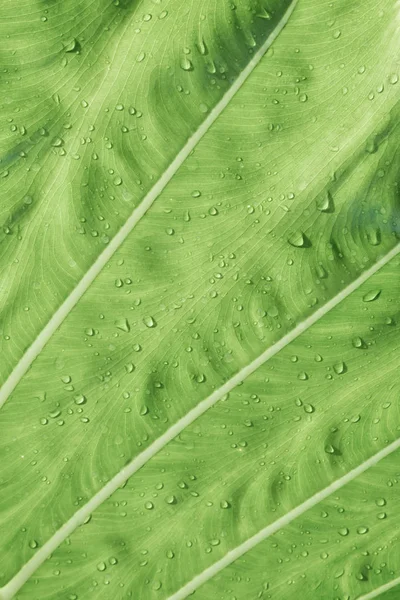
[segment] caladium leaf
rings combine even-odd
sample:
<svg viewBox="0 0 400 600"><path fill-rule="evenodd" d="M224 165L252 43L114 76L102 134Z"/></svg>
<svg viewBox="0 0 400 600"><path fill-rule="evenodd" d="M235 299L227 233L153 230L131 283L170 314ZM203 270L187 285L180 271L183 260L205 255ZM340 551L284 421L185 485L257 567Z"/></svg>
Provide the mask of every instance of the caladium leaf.
<svg viewBox="0 0 400 600"><path fill-rule="evenodd" d="M8 126L2 139L2 343L0 431L1 528L1 599L183 599L195 591L195 598L367 598L395 592L399 574L396 515L396 460L400 448L397 368L399 243L399 4L391 0L318 0L199 3L174 0L48 2L29 0L19 6L6 2L0 9L4 63L2 118Z"/></svg>

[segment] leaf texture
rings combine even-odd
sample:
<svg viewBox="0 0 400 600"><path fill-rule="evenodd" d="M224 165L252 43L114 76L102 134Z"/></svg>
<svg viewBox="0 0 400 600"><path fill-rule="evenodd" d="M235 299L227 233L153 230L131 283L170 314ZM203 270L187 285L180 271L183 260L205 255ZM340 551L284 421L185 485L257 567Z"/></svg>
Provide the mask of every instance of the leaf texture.
<svg viewBox="0 0 400 600"><path fill-rule="evenodd" d="M399 4L390 0L267 2L73 2L56 3L28 0L17 9L7 1L0 11L9 39L2 53L9 72L1 115L10 125L1 138L3 176L1 212L3 220L1 311L3 405L0 411L1 551L1 599L39 600L184 599L195 590L195 599L318 598L322 599L395 598L399 569L396 530L396 463L400 451L398 402L399 144ZM62 317L46 330L56 313Z"/></svg>

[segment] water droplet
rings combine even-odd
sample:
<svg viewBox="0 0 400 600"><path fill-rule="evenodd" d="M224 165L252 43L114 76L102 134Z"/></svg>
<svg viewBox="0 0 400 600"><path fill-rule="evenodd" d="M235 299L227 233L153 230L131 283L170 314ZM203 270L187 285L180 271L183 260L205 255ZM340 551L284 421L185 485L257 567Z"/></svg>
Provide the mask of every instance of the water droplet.
<svg viewBox="0 0 400 600"><path fill-rule="evenodd" d="M342 361L339 362L333 365L333 367L336 374L341 375L339 374L344 374L347 370L346 364Z"/></svg>
<svg viewBox="0 0 400 600"><path fill-rule="evenodd" d="M76 53L80 52L81 48L81 46L79 42L76 38L72 38L71 40L64 44L64 48L65 52L70 53L76 52Z"/></svg>
<svg viewBox="0 0 400 600"><path fill-rule="evenodd" d="M381 293L381 289L374 289L376 290L371 290L364 295L363 297L363 301L366 302L371 302L379 298L379 297Z"/></svg>
<svg viewBox="0 0 400 600"><path fill-rule="evenodd" d="M119 329L125 332L129 333L130 331L130 325L127 319L126 318L122 318L115 321L115 326Z"/></svg>
<svg viewBox="0 0 400 600"><path fill-rule="evenodd" d="M151 501L147 501L144 506L147 510L151 510L154 509L154 505Z"/></svg>
<svg viewBox="0 0 400 600"><path fill-rule="evenodd" d="M33 549L37 548L39 544L38 543L36 540L32 539L33 540L30 540L28 544L31 549Z"/></svg>
<svg viewBox="0 0 400 600"><path fill-rule="evenodd" d="M308 380L308 374L306 372L303 372L299 373L297 377L298 379L303 381Z"/></svg>
<svg viewBox="0 0 400 600"><path fill-rule="evenodd" d="M152 589L156 591L160 590L162 586L162 582L158 580L155 580L153 584Z"/></svg>
<svg viewBox="0 0 400 600"><path fill-rule="evenodd" d="M316 270L317 277L320 279L324 279L327 278L328 274L326 270L323 265L319 264L321 265L317 265Z"/></svg>
<svg viewBox="0 0 400 600"><path fill-rule="evenodd" d="M334 212L334 203L333 198L330 192L328 191L327 191L324 197L320 198L316 203L317 209L322 212L330 213Z"/></svg>
<svg viewBox="0 0 400 600"><path fill-rule="evenodd" d="M398 83L399 79L399 76L396 74L394 73L389 76L389 80L390 84L394 85Z"/></svg>
<svg viewBox="0 0 400 600"><path fill-rule="evenodd" d="M381 242L381 233L379 229L375 229L375 230L370 231L367 233L367 237L370 244L374 246L378 246Z"/></svg>
<svg viewBox="0 0 400 600"><path fill-rule="evenodd" d="M367 347L366 343L365 342L361 337L358 336L353 338L352 343L353 347L357 348L358 349L366 349Z"/></svg>
<svg viewBox="0 0 400 600"><path fill-rule="evenodd" d="M171 505L177 503L177 500L175 496L173 495L171 495L166 498L166 502Z"/></svg>
<svg viewBox="0 0 400 600"><path fill-rule="evenodd" d="M293 234L288 238L288 242L293 246L299 248L305 248L310 246L311 244L310 242L303 232L298 231Z"/></svg>
<svg viewBox="0 0 400 600"><path fill-rule="evenodd" d="M143 322L148 328L152 328L156 327L157 324L155 320L152 316L147 316L143 318Z"/></svg>
<svg viewBox="0 0 400 600"><path fill-rule="evenodd" d="M263 19L270 20L272 17L271 13L269 11L268 12L266 8L262 7L260 11L257 15L258 17Z"/></svg>
<svg viewBox="0 0 400 600"><path fill-rule="evenodd" d="M380 498L376 500L376 505L380 507L385 506L386 504L386 499L382 498Z"/></svg>
<svg viewBox="0 0 400 600"><path fill-rule="evenodd" d="M206 55L208 52L207 47L203 39L201 39L197 44L197 46L198 50L201 55Z"/></svg>
<svg viewBox="0 0 400 600"><path fill-rule="evenodd" d="M180 66L183 70L188 71L194 70L193 69L193 65L190 59L186 56L183 56L180 62Z"/></svg>
<svg viewBox="0 0 400 600"><path fill-rule="evenodd" d="M304 404L304 411L308 413L311 413L315 412L315 407L313 405L309 404Z"/></svg>
<svg viewBox="0 0 400 600"><path fill-rule="evenodd" d="M106 570L107 567L105 563L103 562L99 562L101 563L98 563L96 567L98 571L102 572Z"/></svg>
<svg viewBox="0 0 400 600"><path fill-rule="evenodd" d="M52 140L51 145L54 147L59 147L63 146L64 142L62 138L58 137L57 137Z"/></svg>
<svg viewBox="0 0 400 600"><path fill-rule="evenodd" d="M368 527L362 526L361 526L357 528L357 533L361 535L362 535L366 534L369 530Z"/></svg>
<svg viewBox="0 0 400 600"><path fill-rule="evenodd" d="M349 529L346 527L342 527L344 528L339 529L339 534L342 536L347 536L349 533Z"/></svg>
<svg viewBox="0 0 400 600"><path fill-rule="evenodd" d="M82 394L78 394L74 396L74 400L75 404L80 405L82 405L86 403L87 401L86 397Z"/></svg>

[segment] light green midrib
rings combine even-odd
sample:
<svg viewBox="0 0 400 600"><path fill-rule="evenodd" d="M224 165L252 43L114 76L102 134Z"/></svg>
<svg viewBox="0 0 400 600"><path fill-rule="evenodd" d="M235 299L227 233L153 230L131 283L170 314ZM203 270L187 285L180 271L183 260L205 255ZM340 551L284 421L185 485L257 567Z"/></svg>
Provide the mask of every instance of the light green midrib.
<svg viewBox="0 0 400 600"><path fill-rule="evenodd" d="M302 322L235 375L207 398L200 403L166 431L145 450L122 469L57 531L0 591L0 600L11 600L15 594L42 564L50 554L105 501L135 473L140 469L171 441L245 379L333 309L400 253L400 242L359 277ZM181 600L249 550L338 489L400 447L400 438L339 479L334 482L276 521L262 530L245 542L229 552L219 561L205 570L167 600Z"/></svg>
<svg viewBox="0 0 400 600"><path fill-rule="evenodd" d="M33 362L41 352L54 333L60 326L102 270L161 193L189 155L211 127L246 81L260 61L268 49L278 36L290 18L299 0L292 0L292 2L271 34L255 54L222 98L187 142L132 214L89 269L70 294L57 310L22 357L0 389L0 408L3 406Z"/></svg>
<svg viewBox="0 0 400 600"><path fill-rule="evenodd" d="M371 600L378 597L397 586L400 585L400 576L390 581L364 595L359 597L357 600ZM400 598L400 593L399 596Z"/></svg>
<svg viewBox="0 0 400 600"><path fill-rule="evenodd" d="M346 474L315 494L280 518L261 530L241 544L231 550L221 559L196 576L178 591L170 596L165 600L184 600L189 595L224 569L281 529L306 512L370 468L374 466L383 459L400 448L400 438L350 471ZM358 598L358 600L369 600L378 596L400 583L400 577Z"/></svg>

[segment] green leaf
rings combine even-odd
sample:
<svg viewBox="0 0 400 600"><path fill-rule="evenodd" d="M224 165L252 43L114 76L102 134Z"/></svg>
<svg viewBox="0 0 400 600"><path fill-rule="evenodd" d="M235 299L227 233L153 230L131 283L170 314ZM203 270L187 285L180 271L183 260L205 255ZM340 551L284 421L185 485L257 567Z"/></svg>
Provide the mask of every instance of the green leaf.
<svg viewBox="0 0 400 600"><path fill-rule="evenodd" d="M195 599L311 598L338 599L397 598L400 569L398 546L399 360L399 86L400 7L394 0L266 0L205 2L108 0L27 0L21 5L5 1L0 8L2 79L0 165L2 195L0 424L1 600L182 599L195 591Z"/></svg>

